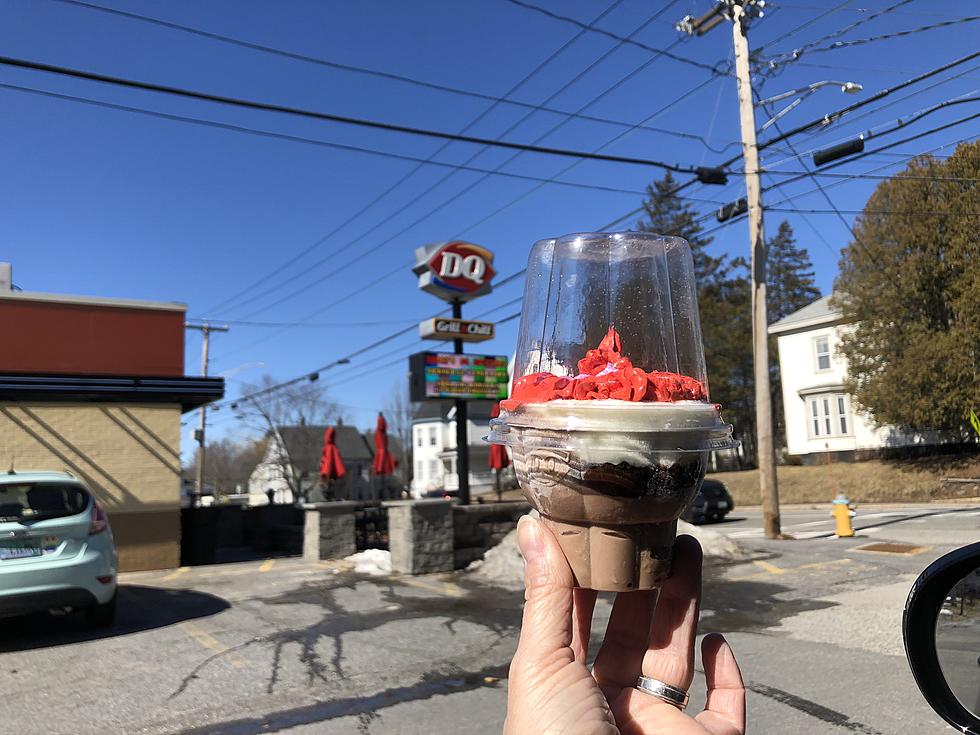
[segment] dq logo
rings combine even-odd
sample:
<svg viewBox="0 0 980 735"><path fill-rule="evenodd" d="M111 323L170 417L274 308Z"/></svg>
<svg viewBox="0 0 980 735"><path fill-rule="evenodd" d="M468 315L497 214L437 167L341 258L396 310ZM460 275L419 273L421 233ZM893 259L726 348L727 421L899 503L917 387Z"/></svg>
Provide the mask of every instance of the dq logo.
<svg viewBox="0 0 980 735"><path fill-rule="evenodd" d="M461 241L453 241L438 249L428 261L428 266L431 270L433 284L459 293L470 293L481 288L496 275L492 265L493 255L487 250L474 244Z"/></svg>

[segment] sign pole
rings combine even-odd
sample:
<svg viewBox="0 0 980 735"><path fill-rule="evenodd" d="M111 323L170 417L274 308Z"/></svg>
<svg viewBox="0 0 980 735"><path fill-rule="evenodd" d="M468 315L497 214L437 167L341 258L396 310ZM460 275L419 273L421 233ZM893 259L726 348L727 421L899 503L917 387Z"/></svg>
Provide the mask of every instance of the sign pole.
<svg viewBox="0 0 980 735"><path fill-rule="evenodd" d="M455 399L458 486L460 502L464 505L470 505L469 470L468 412L467 400ZM462 319L462 302L457 299L452 301L452 316L456 319ZM455 354L463 354L463 342L460 338L453 341Z"/></svg>

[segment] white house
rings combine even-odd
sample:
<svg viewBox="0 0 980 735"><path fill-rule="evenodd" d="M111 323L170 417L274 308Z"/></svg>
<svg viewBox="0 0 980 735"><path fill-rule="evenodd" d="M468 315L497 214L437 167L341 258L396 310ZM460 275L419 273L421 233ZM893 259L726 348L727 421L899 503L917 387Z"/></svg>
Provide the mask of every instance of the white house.
<svg viewBox="0 0 980 735"><path fill-rule="evenodd" d="M266 455L253 471L249 479L249 505L262 505L268 503L267 491L272 490L275 504L291 504L295 498L283 473L288 472L298 476L303 486L314 492L319 486L319 465L326 426L303 425L280 427L270 438ZM379 496L379 481L371 476L374 444L355 427L339 425L336 428L335 441L345 465L346 476L332 485L331 493L334 497L354 499L373 499ZM397 453L393 438L389 438L389 447ZM398 482L390 482L393 488ZM310 498L317 499L314 493Z"/></svg>
<svg viewBox="0 0 980 735"><path fill-rule="evenodd" d="M455 409L452 401L425 401L417 405L413 418L413 443L414 475L411 488L413 497L422 497L429 491L459 489L456 462L456 432ZM471 493L476 494L494 488L494 476L488 465L489 446L483 439L489 432L490 411L493 405L493 401L469 401L467 409L470 474L469 478Z"/></svg>
<svg viewBox="0 0 980 735"><path fill-rule="evenodd" d="M838 351L841 334L848 329L840 314L830 308L830 296L825 296L769 326L768 333L777 337L788 454L800 456L804 462L814 462L829 453L841 459L857 459L873 457L883 449L941 443L941 438L933 432L914 434L889 426L876 428L872 420L846 392L844 386L848 368L846 359Z"/></svg>

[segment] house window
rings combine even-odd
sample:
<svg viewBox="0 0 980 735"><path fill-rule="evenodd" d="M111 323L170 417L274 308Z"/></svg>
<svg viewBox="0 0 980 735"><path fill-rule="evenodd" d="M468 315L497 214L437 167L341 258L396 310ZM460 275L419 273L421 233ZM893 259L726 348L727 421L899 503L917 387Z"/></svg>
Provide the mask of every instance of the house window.
<svg viewBox="0 0 980 735"><path fill-rule="evenodd" d="M431 479L437 479L439 476L439 462L436 458L429 461L429 471Z"/></svg>
<svg viewBox="0 0 980 735"><path fill-rule="evenodd" d="M825 335L814 338L814 343L817 371L825 371L831 369L831 357L829 343L829 337Z"/></svg>
<svg viewBox="0 0 980 735"><path fill-rule="evenodd" d="M423 447L423 429L418 427L415 431L416 435L416 446L419 448Z"/></svg>
<svg viewBox="0 0 980 735"><path fill-rule="evenodd" d="M416 476L420 479L424 479L424 463L421 459L416 462Z"/></svg>
<svg viewBox="0 0 980 735"><path fill-rule="evenodd" d="M808 424L811 438L838 436L848 435L850 428L849 424L848 403L846 395L842 394L829 394L808 398Z"/></svg>
<svg viewBox="0 0 980 735"><path fill-rule="evenodd" d="M433 426L434 427L429 427L429 446L437 446L437 428Z"/></svg>

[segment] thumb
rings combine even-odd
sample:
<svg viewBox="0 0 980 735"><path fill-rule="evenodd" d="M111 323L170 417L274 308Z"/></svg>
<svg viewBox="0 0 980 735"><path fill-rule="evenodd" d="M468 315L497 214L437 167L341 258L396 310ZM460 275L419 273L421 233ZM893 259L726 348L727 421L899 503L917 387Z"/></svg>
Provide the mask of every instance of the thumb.
<svg viewBox="0 0 980 735"><path fill-rule="evenodd" d="M549 529L540 520L525 515L518 523L518 544L525 561L525 601L519 651L534 660L570 646L572 638L573 574L556 539Z"/></svg>

